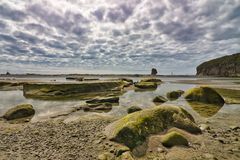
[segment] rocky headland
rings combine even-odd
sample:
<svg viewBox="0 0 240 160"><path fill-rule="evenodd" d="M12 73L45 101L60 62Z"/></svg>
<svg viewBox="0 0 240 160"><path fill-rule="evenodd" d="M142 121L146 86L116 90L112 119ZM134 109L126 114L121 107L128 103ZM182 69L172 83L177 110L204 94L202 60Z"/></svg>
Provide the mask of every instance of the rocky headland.
<svg viewBox="0 0 240 160"><path fill-rule="evenodd" d="M236 53L236 54L226 56L215 59L205 62L201 64L197 67L197 75L200 76L211 76L230 77L239 77L240 75L240 53Z"/></svg>

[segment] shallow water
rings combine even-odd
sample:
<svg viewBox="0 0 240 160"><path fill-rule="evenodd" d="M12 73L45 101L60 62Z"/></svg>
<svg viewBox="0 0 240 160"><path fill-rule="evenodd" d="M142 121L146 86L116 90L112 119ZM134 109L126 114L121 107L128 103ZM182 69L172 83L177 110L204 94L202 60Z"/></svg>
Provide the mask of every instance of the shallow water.
<svg viewBox="0 0 240 160"><path fill-rule="evenodd" d="M18 90L16 91L0 91L0 116L4 114L6 111L12 107L22 103L28 103L33 105L36 113L32 121L44 120L52 116L60 114L69 111L75 107L85 103L85 102L80 100L58 101L50 101L40 100L26 99L23 95L22 91ZM142 92L131 90L127 92L120 97L120 101L119 106L113 106L113 109L109 112L104 114L117 116L121 116L127 113L127 108L131 106L138 106L142 108L147 108L152 107L155 105L152 101L153 98L158 95L165 96L167 92L180 89L185 91L190 88L197 86L193 84L177 83L178 80L196 80L196 78L161 78L165 82L157 87L156 91L148 91ZM208 117L207 118L214 118L222 115L221 114L228 114L230 118L232 114L240 113L240 104L231 105L225 104L224 106L219 108L217 113ZM169 101L165 104L175 104L180 106L184 108L189 112L197 119L207 119L201 116L201 114L187 103L181 96L178 100L173 101ZM224 82L224 84L232 83L232 80L226 79L213 79L221 83ZM40 80L44 81L51 81L55 79L60 82L65 80L62 78L58 79L53 77L42 79ZM92 114L90 113L85 113L81 111L74 115L78 115ZM134 78L133 81L139 81L139 78ZM208 79L212 81L214 80Z"/></svg>

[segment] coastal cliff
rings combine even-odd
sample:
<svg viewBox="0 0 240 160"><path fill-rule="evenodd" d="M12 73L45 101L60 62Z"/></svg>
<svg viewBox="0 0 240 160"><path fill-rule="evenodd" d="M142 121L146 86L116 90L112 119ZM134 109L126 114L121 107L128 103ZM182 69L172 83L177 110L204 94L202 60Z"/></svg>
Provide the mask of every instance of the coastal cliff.
<svg viewBox="0 0 240 160"><path fill-rule="evenodd" d="M200 76L212 76L231 77L240 77L240 53L235 53L237 54L234 54L222 57L205 62L201 64L197 67L197 75Z"/></svg>

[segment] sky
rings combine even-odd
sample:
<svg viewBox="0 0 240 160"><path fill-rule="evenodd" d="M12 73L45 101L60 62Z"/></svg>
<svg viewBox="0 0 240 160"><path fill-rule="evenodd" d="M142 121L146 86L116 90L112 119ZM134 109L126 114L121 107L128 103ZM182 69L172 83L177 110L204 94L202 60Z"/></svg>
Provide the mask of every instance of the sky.
<svg viewBox="0 0 240 160"><path fill-rule="evenodd" d="M201 63L210 59L240 52L240 0L0 0L0 73L6 73L6 71L13 73L77 73L118 74L122 73L135 74L143 74L150 73L152 67L157 69L159 74L195 74L197 66Z"/></svg>

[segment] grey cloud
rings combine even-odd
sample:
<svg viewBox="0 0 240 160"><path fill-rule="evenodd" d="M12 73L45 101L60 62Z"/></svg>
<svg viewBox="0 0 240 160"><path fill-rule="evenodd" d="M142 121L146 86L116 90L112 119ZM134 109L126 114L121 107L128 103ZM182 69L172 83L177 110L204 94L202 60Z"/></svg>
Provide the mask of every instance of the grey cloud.
<svg viewBox="0 0 240 160"><path fill-rule="evenodd" d="M194 74L194 67L207 58L212 58L239 51L240 32L239 27L240 23L239 14L239 0L229 1L220 0L204 1L180 0L169 0L165 1L153 0L131 0L122 2L115 0L108 1L103 0L101 4L97 1L86 2L72 1L62 1L57 3L51 0L23 1L19 1L19 6L15 6L15 2L4 0L5 4L0 4L0 26L0 66L6 63L10 66L15 64L27 64L33 68L37 65L51 67L69 67L93 69L101 69L112 68L114 73L116 69L123 69L124 71L139 71L144 72L154 66L160 67L163 74L171 72L183 74L188 73ZM62 7L59 3L63 3L67 6Z"/></svg>
<svg viewBox="0 0 240 160"><path fill-rule="evenodd" d="M120 22L125 22L133 13L134 7L126 5L127 4L123 4L114 8L109 8L109 9L106 16L107 17L106 19L110 20L110 21L115 23Z"/></svg>
<svg viewBox="0 0 240 160"><path fill-rule="evenodd" d="M45 45L50 47L53 48L58 49L62 49L62 50L66 49L66 46L58 41L52 40L51 41L45 42Z"/></svg>
<svg viewBox="0 0 240 160"><path fill-rule="evenodd" d="M16 43L17 42L16 38L13 37L9 35L4 34L0 34L0 41L5 41L13 43Z"/></svg>
<svg viewBox="0 0 240 160"><path fill-rule="evenodd" d="M104 17L105 11L105 9L103 8L98 8L98 9L92 12L92 16L93 15L100 21L102 21Z"/></svg>
<svg viewBox="0 0 240 160"><path fill-rule="evenodd" d="M84 34L88 31L87 27L83 27L84 25L82 24L88 24L88 20L79 13L73 13L69 11L67 11L64 13L60 14L54 11L49 10L45 8L42 5L38 4L34 4L29 6L28 7L28 11L35 16L39 17L39 18L45 22L50 26L53 26L66 32L71 32L77 35L77 36L81 36Z"/></svg>
<svg viewBox="0 0 240 160"><path fill-rule="evenodd" d="M34 36L30 34L19 31L15 31L13 35L19 39L29 43L34 44L39 43L41 40L35 36Z"/></svg>
<svg viewBox="0 0 240 160"><path fill-rule="evenodd" d="M23 12L19 10L14 9L9 6L5 4L1 4L0 7L0 17L8 19L15 21L22 21L27 17L26 13Z"/></svg>

